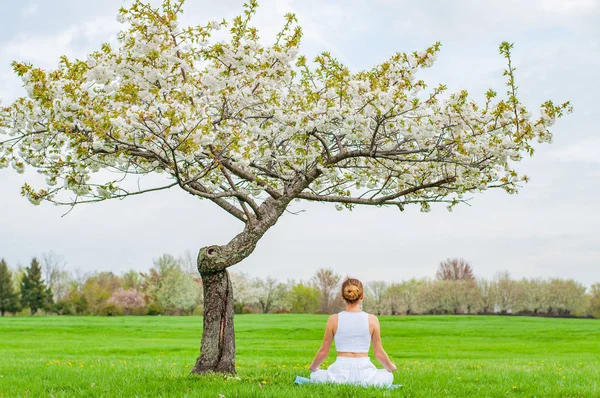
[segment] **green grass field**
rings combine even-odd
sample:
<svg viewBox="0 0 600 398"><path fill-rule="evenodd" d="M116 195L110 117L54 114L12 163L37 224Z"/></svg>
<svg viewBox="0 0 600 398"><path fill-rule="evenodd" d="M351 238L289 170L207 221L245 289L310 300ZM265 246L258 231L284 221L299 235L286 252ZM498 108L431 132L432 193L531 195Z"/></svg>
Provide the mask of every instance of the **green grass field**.
<svg viewBox="0 0 600 398"><path fill-rule="evenodd" d="M309 376L307 367L320 344L326 319L326 315L236 315L238 377L190 377L189 372L198 354L201 324L201 317L21 317L0 319L0 397L219 397L338 397L389 396L420 397L600 397L600 320L468 316L380 317L384 346L399 368L394 381L405 386L396 390L364 389L359 387L314 385L294 386L294 375ZM335 361L333 349L327 363Z"/></svg>

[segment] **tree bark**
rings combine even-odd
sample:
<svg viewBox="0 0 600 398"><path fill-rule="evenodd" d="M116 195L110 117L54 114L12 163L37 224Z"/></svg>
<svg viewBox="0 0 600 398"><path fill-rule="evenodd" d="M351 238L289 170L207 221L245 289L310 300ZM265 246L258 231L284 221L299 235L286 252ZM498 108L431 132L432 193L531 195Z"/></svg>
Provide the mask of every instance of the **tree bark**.
<svg viewBox="0 0 600 398"><path fill-rule="evenodd" d="M191 373L202 374L213 372L235 374L235 343L233 317L233 299L231 283L227 269L215 272L201 273L203 283L204 303L204 311L203 330L201 346L201 353Z"/></svg>

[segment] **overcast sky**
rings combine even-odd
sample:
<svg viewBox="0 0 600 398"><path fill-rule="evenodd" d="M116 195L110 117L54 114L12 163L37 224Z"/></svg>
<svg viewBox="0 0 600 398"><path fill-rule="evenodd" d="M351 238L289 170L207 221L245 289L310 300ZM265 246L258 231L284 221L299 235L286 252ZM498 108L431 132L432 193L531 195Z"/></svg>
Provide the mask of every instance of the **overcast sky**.
<svg viewBox="0 0 600 398"><path fill-rule="evenodd" d="M493 190L472 198L471 206L460 206L450 213L442 206L434 206L430 213L420 213L417 208L407 210L368 208L339 212L332 205L295 202L290 210L300 214L286 214L264 237L251 257L232 268L256 276L273 276L281 280L309 278L320 267L330 267L341 274L368 280L400 280L415 277L433 277L440 260L460 256L469 262L478 276L492 278L497 272L507 270L514 278L549 277L573 278L588 285L600 281L600 111L600 0L457 0L451 1L357 0L262 0L256 22L264 39L271 37L283 24L283 14L295 11L305 31L302 52L310 57L327 49L355 71L374 66L395 52L422 49L439 40L443 45L437 64L421 76L431 85L446 83L451 91L466 89L478 100L488 87L504 93L502 73L505 64L496 47L503 40L515 43L514 58L522 101L533 111L545 100L572 101L574 112L555 124L553 144L537 145L535 157L523 160L517 169L532 179L516 196ZM0 255L12 266L28 264L32 256L51 251L62 255L71 269L123 272L129 269L146 270L161 253L179 255L188 249L195 255L201 246L225 243L242 229L242 224L210 202L199 200L177 189L78 207L63 218L66 209L46 203L36 207L20 196L20 186L35 173L17 175L12 168L0 170ZM83 57L107 41L113 41L121 26L114 20L119 6L128 3L121 0L85 1L66 0L40 1L0 0L2 19L0 26L0 97L4 106L25 93L10 67L11 60L28 61L46 68L56 67L59 56ZM188 0L183 24L199 24L241 13L243 0Z"/></svg>

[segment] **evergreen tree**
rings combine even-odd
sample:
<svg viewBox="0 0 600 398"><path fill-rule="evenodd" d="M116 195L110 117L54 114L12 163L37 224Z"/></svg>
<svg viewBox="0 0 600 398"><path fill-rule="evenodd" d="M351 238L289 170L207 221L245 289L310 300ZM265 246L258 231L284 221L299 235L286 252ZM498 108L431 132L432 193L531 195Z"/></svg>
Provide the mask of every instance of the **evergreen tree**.
<svg viewBox="0 0 600 398"><path fill-rule="evenodd" d="M14 290L11 273L9 269L5 260L1 258L0 263L0 312L3 317L6 312L10 312L15 313L19 310L19 306L18 295Z"/></svg>
<svg viewBox="0 0 600 398"><path fill-rule="evenodd" d="M41 267L37 259L33 257L30 267L25 268L25 274L21 282L21 302L23 307L30 307L32 315L36 313L38 309L43 309L47 307L48 300L47 297L48 291L42 279Z"/></svg>

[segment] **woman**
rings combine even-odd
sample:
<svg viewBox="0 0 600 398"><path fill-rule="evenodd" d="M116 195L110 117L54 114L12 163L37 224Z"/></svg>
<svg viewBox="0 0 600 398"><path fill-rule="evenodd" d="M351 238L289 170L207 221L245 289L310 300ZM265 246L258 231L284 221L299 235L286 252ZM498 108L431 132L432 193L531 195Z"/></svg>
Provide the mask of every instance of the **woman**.
<svg viewBox="0 0 600 398"><path fill-rule="evenodd" d="M346 304L346 310L337 314L331 315L328 320L323 342L310 366L312 373L310 379L314 382L327 382L357 384L363 385L390 386L393 381L393 373L397 367L392 363L383 348L380 335L380 326L377 317L362 311L360 307L364 295L362 283L358 280L353 278L347 278L342 285L342 297ZM335 340L337 355L336 361L326 370L319 370L319 367L328 355L333 340ZM372 343L374 355L386 369L379 370L373 365L368 356L370 343Z"/></svg>

